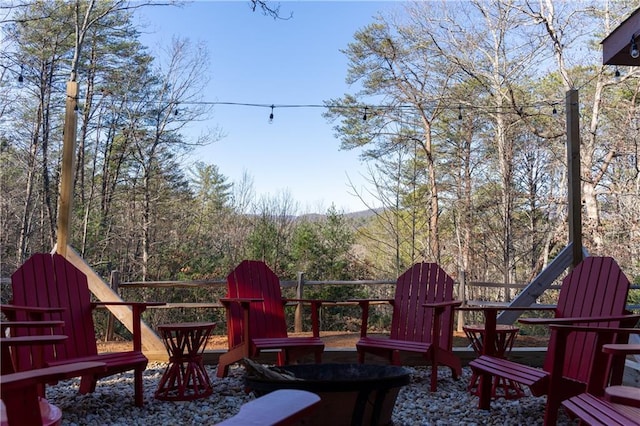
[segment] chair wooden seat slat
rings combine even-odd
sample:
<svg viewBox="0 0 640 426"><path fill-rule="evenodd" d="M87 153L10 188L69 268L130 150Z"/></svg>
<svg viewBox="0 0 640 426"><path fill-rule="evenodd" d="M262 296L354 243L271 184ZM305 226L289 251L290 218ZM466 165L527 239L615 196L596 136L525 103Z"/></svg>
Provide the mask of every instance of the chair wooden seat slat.
<svg viewBox="0 0 640 426"><path fill-rule="evenodd" d="M619 404L614 404L587 393L583 393L563 401L562 404L568 411L577 417L585 424L590 425L613 426L618 425L623 426L640 425L640 409L632 407L626 407Z"/></svg>
<svg viewBox="0 0 640 426"><path fill-rule="evenodd" d="M217 377L226 377L230 365L243 359L257 357L262 350L279 349L277 361L278 365L289 364L308 354L314 354L315 362L320 364L325 345L319 336L319 311L322 301L317 300L301 301L311 304L312 324L313 337L288 337L284 308L287 303L298 299L286 299L282 297L279 277L263 261L244 260L227 276L227 296L219 301L225 306L227 315L227 328L229 351L220 356L217 371Z"/></svg>
<svg viewBox="0 0 640 426"><path fill-rule="evenodd" d="M106 377L117 373L131 370L136 367L131 366L145 366L148 362L147 357L140 352L132 351L125 352L103 353L91 356L81 357L74 358L74 362L103 362L109 366L108 371L102 376L97 378ZM51 366L64 365L69 361L49 361L47 364Z"/></svg>
<svg viewBox="0 0 640 426"><path fill-rule="evenodd" d="M441 267L434 263L423 262L415 264L397 278L395 295L391 302L393 309L389 338L373 337L367 336L369 309L371 305L380 300L357 300L362 309L362 315L360 339L356 344L359 362L364 364L367 353L386 358L391 365L402 365L401 353L406 352L420 353L432 367L430 390L435 391L437 387L437 366L441 365L449 367L455 379L461 375L461 360L452 352L454 308L462 303L453 299L454 281Z"/></svg>
<svg viewBox="0 0 640 426"><path fill-rule="evenodd" d="M422 342L413 342L390 339L365 337L358 340L361 346L366 346L369 348L379 348L387 350L391 348L401 351L414 352L427 352L429 348L430 344Z"/></svg>
<svg viewBox="0 0 640 426"><path fill-rule="evenodd" d="M621 383L624 363L617 359L605 359L604 364L593 367L594 359L605 343L625 343L628 335L611 333L599 337L586 331L571 332L552 327L547 353L543 369L536 369L490 355L482 355L468 364L481 378L479 408L490 409L492 376L497 376L529 386L534 395L547 395L547 403L545 411L545 424L552 425L556 422L558 409L562 401L586 391L588 383L599 383L595 387L604 388L604 381L609 379L613 385ZM630 315L625 309L630 282L613 259L609 257L587 257L563 279L554 319L520 319L521 323L538 324L578 324L613 328L622 327L632 327L640 316ZM610 373L610 377L605 377L605 371Z"/></svg>
<svg viewBox="0 0 640 426"><path fill-rule="evenodd" d="M285 338L256 338L252 339L253 344L258 348L262 350L271 349L276 349L286 347L294 347L302 345L306 346L310 345L313 346L318 344L318 339L311 337L302 337L293 339L289 337Z"/></svg>
<svg viewBox="0 0 640 426"><path fill-rule="evenodd" d="M545 394L548 386L549 375L545 371L500 358L493 358L481 356L474 361L475 368L480 369L495 376L506 377L516 382L529 387L533 395L538 396Z"/></svg>

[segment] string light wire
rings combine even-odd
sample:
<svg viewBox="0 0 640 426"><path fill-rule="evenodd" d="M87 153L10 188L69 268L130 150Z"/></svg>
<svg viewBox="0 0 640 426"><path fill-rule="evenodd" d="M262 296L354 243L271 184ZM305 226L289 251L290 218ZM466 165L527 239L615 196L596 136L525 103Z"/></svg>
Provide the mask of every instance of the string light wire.
<svg viewBox="0 0 640 426"><path fill-rule="evenodd" d="M274 120L274 109L317 109L338 110L343 109L358 110L363 112L362 119L365 121L375 115L375 111L402 111L416 109L416 104L320 104L276 104L224 101L179 101L165 100L167 101L138 99L130 102L145 102L159 104L173 104L179 113L178 106L232 106L270 109L269 122ZM528 104L520 104L517 110L507 107L495 107L470 104L462 105L457 100L451 99L450 106L442 106L443 98L419 103L422 107L427 108L431 105L439 104L439 108L457 112L457 117L461 119L463 110L470 111L475 111L494 114L525 114L526 110L534 109L539 112L542 108L549 108L553 116L559 112L555 106L563 103L557 100L544 100ZM98 100L102 96L98 94L93 98Z"/></svg>

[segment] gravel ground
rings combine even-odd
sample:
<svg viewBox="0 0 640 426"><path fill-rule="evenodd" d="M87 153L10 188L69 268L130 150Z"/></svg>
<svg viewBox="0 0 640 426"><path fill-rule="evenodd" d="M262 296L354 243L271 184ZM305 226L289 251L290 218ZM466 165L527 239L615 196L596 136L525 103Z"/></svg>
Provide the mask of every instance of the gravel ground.
<svg viewBox="0 0 640 426"><path fill-rule="evenodd" d="M252 394L245 393L243 383L244 367L232 367L228 378L218 379L215 375L215 366L206 366L215 391L210 397L188 402L169 402L156 400L153 396L166 364L150 363L145 373L145 405L141 408L133 406L133 376L129 373L123 373L99 381L95 392L87 395L77 394L78 378L47 387L47 399L63 410L63 425L213 425L237 413L242 404L254 398ZM510 401L500 398L492 402L492 411L477 410L477 397L471 395L466 389L471 373L468 368L463 368L463 377L459 380L453 380L447 368L440 368L438 389L435 393L428 392L430 371L429 367L407 368L411 373L411 383L400 390L393 414L393 423L399 425L542 425L545 397L536 398L529 396ZM561 411L559 425L571 424Z"/></svg>

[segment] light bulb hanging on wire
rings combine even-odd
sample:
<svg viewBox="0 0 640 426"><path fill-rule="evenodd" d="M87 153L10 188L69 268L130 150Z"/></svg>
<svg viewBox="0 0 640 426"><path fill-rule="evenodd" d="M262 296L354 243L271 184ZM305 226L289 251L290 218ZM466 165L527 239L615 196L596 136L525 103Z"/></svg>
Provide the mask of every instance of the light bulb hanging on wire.
<svg viewBox="0 0 640 426"><path fill-rule="evenodd" d="M366 121L368 117L367 118L367 113L368 107L366 106L365 105L364 110L363 121Z"/></svg>
<svg viewBox="0 0 640 426"><path fill-rule="evenodd" d="M274 118L274 114L273 109L274 111L274 105L272 104L270 108L271 108L271 112L269 116L269 121L270 125L272 123Z"/></svg>
<svg viewBox="0 0 640 426"><path fill-rule="evenodd" d="M459 109L458 120L462 120L462 107L460 106L457 108Z"/></svg>
<svg viewBox="0 0 640 426"><path fill-rule="evenodd" d="M635 37L635 33L631 38L630 47L630 54L632 58L637 59L640 55L640 51L638 48Z"/></svg>
<svg viewBox="0 0 640 426"><path fill-rule="evenodd" d="M24 66L22 64L20 68L20 73L17 80L19 83L23 83L24 79L23 74L23 70Z"/></svg>

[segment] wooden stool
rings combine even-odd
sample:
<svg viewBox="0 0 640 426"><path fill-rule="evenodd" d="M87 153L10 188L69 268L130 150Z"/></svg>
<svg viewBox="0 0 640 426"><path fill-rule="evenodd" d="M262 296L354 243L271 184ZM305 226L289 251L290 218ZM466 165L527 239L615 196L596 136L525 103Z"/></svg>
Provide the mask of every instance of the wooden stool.
<svg viewBox="0 0 640 426"><path fill-rule="evenodd" d="M216 323L183 323L179 324L168 324L157 326L169 355L169 363L159 383L158 388L155 393L155 398L162 400L187 401L210 396L213 392L212 385L203 364L202 355L208 338Z"/></svg>
<svg viewBox="0 0 640 426"><path fill-rule="evenodd" d="M494 355L497 357L505 358L511 350L519 328L509 325L496 324L496 331L495 350ZM503 397L506 399L516 399L524 396L524 392L519 384L508 379L504 379L494 375L492 386L492 397ZM483 336L485 329L483 324L472 325L464 326L463 329L477 355L483 354ZM479 396L479 391L478 384L479 376L474 371L467 389L473 394Z"/></svg>

